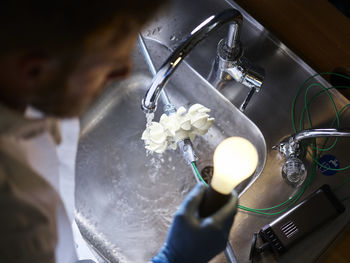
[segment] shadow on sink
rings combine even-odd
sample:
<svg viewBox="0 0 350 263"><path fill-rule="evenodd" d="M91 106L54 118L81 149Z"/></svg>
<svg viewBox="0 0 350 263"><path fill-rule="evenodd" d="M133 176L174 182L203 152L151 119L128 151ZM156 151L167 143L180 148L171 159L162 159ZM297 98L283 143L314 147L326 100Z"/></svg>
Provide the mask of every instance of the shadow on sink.
<svg viewBox="0 0 350 263"><path fill-rule="evenodd" d="M165 240L173 215L185 196L196 183L190 167L185 162L179 152L169 150L161 155L147 155L141 137L147 121L139 106L151 79L142 56L136 48L133 54L134 71L128 80L109 86L97 101L81 119L82 130L77 157L76 180L76 195L77 223L84 237L101 256L111 262L146 262L157 253ZM210 165L215 147L225 138L231 136L242 136L251 141L257 148L259 156L259 163L256 171L249 180L238 186L237 191L241 193L254 182L263 170L266 158L266 147L263 135L254 124L189 66L184 62L172 77L166 88L171 101L178 107L183 105L187 108L194 103L201 103L212 110L210 114L217 120L205 136L197 137L194 143L194 148L199 159L198 163L200 170ZM148 41L147 44L154 61L163 61L169 54L169 50L155 41ZM154 119L158 120L161 113L159 109Z"/></svg>

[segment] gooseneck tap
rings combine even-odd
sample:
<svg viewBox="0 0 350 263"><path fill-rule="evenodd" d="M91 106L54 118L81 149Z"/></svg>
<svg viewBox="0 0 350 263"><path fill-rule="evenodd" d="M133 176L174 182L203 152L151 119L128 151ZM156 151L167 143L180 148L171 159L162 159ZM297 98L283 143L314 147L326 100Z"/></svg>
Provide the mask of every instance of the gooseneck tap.
<svg viewBox="0 0 350 263"><path fill-rule="evenodd" d="M282 177L286 180L288 184L295 186L300 186L304 181L306 177L306 169L302 159L305 159L306 148L305 145L302 145L302 141L309 139L323 137L350 137L350 129L345 129L325 128L323 129L309 129L301 131L297 133L286 138L280 142L277 148L281 154L286 160L282 168Z"/></svg>
<svg viewBox="0 0 350 263"><path fill-rule="evenodd" d="M237 38L239 35L239 31L233 29L240 28L243 18L240 12L234 9L228 9L216 15L211 16L204 21L192 31L188 37L180 45L169 57L164 63L155 75L149 88L146 93L141 105L142 108L145 113L151 113L155 111L157 106L157 102L161 92L170 77L179 65L195 46L204 39L212 32L227 23L232 23L232 38L230 42L234 47L237 43Z"/></svg>
<svg viewBox="0 0 350 263"><path fill-rule="evenodd" d="M154 77L157 73L156 69L151 58L148 50L143 38L141 34L138 35L138 40L139 46L143 55L144 55L145 60L152 75ZM165 90L162 90L160 93L161 98L164 104L164 112L168 115L175 113L176 113L176 107L171 103L169 98Z"/></svg>
<svg viewBox="0 0 350 263"><path fill-rule="evenodd" d="M279 143L278 147L279 151L283 156L287 158L290 156L300 156L302 152L301 141L308 139L323 137L345 137L350 136L350 129L344 129L326 128L321 129L309 129L301 131L295 134L288 137Z"/></svg>
<svg viewBox="0 0 350 263"><path fill-rule="evenodd" d="M169 57L164 63L153 78L152 82L143 99L141 105L142 110L146 113L154 113L157 107L157 102L162 91L170 76L172 75L179 65L195 46L204 39L212 32L226 23L231 22L232 32L232 37L231 42L232 46L237 44L238 31L234 31L235 28L240 28L243 18L240 12L234 9L228 9L216 15L211 16L204 21L191 32L189 37L183 41L180 45ZM194 154L192 147L187 147L189 146L185 143L191 140L184 140L179 146L185 158L191 162L192 157ZM230 243L228 241L225 251L226 258L231 263L236 263L237 261Z"/></svg>

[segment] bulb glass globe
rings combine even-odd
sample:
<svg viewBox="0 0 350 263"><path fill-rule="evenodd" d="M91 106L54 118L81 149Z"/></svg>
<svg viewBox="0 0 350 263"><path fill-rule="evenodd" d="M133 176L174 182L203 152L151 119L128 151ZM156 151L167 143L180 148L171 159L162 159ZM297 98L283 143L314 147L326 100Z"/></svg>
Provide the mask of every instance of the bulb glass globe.
<svg viewBox="0 0 350 263"><path fill-rule="evenodd" d="M225 195L230 194L232 191L238 184L252 175L256 168L258 163L258 154L256 149L252 143L246 139L241 137L230 137L221 142L217 147L214 153L214 171L211 186L215 191Z"/></svg>

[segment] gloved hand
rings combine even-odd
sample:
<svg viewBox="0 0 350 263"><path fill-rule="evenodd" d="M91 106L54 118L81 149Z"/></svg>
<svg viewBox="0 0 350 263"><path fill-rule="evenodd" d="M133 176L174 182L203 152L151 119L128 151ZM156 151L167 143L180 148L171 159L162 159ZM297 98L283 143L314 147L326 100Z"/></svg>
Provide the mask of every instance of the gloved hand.
<svg viewBox="0 0 350 263"><path fill-rule="evenodd" d="M153 263L203 263L207 262L219 253L225 249L229 234L237 208L237 195L233 194L225 205L212 215L205 218L200 218L198 214L199 206L203 198L206 187L202 184L198 184L188 195L175 215L173 222L168 233L166 242L156 257L152 259Z"/></svg>

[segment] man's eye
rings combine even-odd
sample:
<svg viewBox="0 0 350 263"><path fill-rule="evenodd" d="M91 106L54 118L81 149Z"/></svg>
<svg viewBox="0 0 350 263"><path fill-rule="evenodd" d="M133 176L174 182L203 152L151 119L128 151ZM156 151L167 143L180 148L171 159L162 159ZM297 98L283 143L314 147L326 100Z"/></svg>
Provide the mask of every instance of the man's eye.
<svg viewBox="0 0 350 263"><path fill-rule="evenodd" d="M124 67L117 69L111 71L107 76L107 80L114 80L123 78L127 77L130 73L130 69L131 70L129 66L124 66Z"/></svg>

